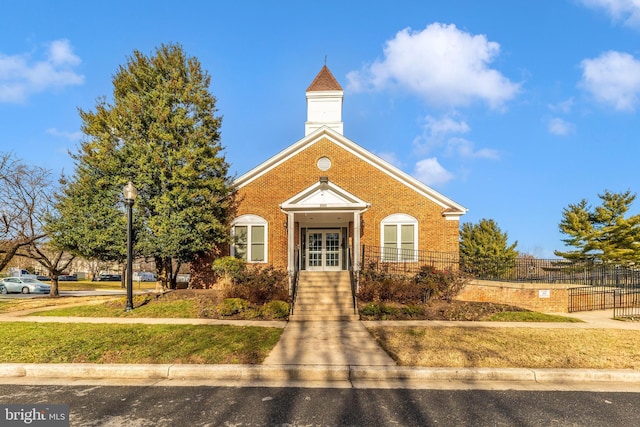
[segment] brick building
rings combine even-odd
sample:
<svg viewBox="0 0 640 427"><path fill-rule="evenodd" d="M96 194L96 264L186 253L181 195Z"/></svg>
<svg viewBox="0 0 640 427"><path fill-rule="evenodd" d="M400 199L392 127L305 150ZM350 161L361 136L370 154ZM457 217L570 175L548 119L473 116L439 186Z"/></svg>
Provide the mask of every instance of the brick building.
<svg viewBox="0 0 640 427"><path fill-rule="evenodd" d="M325 65L307 89L307 120L303 138L235 180L240 202L236 218L232 222L233 243L230 248L231 254L252 263L265 263L292 271L297 262L301 270L347 270L350 258L355 266L359 266L361 245L382 247L385 261L413 261L416 250L458 253L459 218L466 212L465 208L368 151L343 135L342 109L343 89Z"/></svg>

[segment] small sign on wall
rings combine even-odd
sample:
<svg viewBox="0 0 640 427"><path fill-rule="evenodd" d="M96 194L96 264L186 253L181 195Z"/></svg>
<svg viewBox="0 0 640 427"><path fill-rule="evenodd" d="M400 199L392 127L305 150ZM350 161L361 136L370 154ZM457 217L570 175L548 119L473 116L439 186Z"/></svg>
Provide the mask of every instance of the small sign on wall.
<svg viewBox="0 0 640 427"><path fill-rule="evenodd" d="M539 290L538 293L538 297L541 298L550 298L550 290Z"/></svg>

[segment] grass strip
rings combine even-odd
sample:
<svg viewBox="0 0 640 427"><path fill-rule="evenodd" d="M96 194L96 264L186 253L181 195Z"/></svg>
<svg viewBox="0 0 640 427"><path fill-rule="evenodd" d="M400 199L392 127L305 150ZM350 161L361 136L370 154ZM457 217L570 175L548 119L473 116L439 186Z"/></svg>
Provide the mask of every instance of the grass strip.
<svg viewBox="0 0 640 427"><path fill-rule="evenodd" d="M514 312L510 311L494 313L485 320L491 321L508 322L555 322L578 323L584 323L582 320L575 318L565 316L548 314L536 312L523 311Z"/></svg>
<svg viewBox="0 0 640 427"><path fill-rule="evenodd" d="M400 327L382 326L368 328L381 345L400 365L409 366L438 367L536 368L640 369L640 331L630 330L590 329L509 328L421 327Z"/></svg>
<svg viewBox="0 0 640 427"><path fill-rule="evenodd" d="M136 303L137 297L134 300L134 309L125 313L126 298L121 298L109 301L103 304L56 308L49 310L37 312L29 314L35 316L52 316L89 317L120 317L143 318L195 318L199 317L199 306L197 302L193 300L164 301L160 304L148 304L140 305Z"/></svg>
<svg viewBox="0 0 640 427"><path fill-rule="evenodd" d="M164 364L168 363L199 364L257 364L262 362L279 339L283 329L242 326L220 325L122 325L100 324L64 324L5 322L0 330L0 352L3 363L121 363Z"/></svg>

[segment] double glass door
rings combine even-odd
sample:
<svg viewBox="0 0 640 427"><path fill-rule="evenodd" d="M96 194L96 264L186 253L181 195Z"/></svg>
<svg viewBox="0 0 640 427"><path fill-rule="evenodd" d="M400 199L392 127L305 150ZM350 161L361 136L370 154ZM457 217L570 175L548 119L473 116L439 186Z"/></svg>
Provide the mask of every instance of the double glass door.
<svg viewBox="0 0 640 427"><path fill-rule="evenodd" d="M308 230L307 234L306 250L307 270L341 270L341 262L342 258L341 247L341 229L327 229L325 230Z"/></svg>

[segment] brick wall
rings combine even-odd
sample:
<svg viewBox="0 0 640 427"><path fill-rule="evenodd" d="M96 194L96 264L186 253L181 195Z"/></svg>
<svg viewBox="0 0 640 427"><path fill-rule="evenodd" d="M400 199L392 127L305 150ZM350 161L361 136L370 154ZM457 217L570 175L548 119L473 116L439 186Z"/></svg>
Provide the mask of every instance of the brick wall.
<svg viewBox="0 0 640 427"><path fill-rule="evenodd" d="M456 297L457 300L468 301L489 302L512 305L520 307L534 311L552 313L567 313L569 305L569 285L555 284L509 283L474 280L463 289Z"/></svg>
<svg viewBox="0 0 640 427"><path fill-rule="evenodd" d="M281 203L317 182L320 176L327 176L331 182L371 204L371 208L363 214L364 226L361 243L367 245L380 246L380 221L389 215L397 213L405 213L417 218L419 225L418 234L420 250L426 250L442 252L458 252L458 232L459 224L457 220L446 220L442 215L444 208L384 173L358 157L327 139L323 138L286 161L238 190L240 202L237 215L252 214L265 218L268 222L268 260L275 266L286 268L287 258L287 235L283 224L287 216L278 208ZM325 156L331 159L332 167L326 171L319 170L316 165L318 159Z"/></svg>

